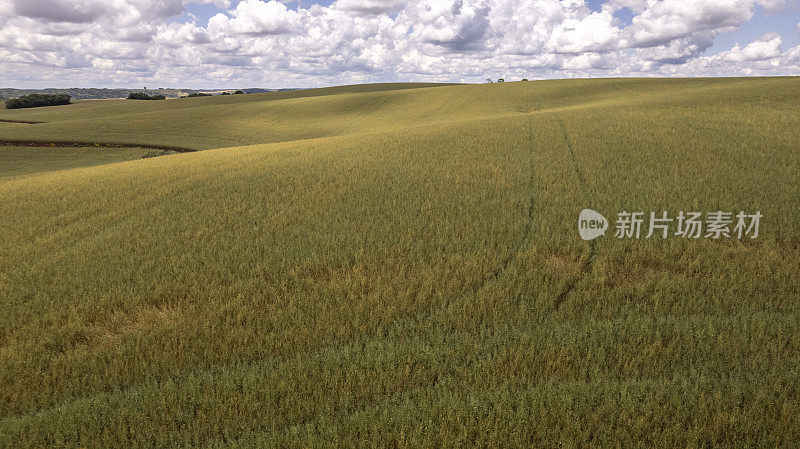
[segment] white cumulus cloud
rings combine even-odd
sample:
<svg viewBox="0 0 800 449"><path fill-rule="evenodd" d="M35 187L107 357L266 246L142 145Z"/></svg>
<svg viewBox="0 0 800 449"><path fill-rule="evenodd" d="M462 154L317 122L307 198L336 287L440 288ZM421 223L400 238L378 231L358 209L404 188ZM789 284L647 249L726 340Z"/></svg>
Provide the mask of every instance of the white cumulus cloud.
<svg viewBox="0 0 800 449"><path fill-rule="evenodd" d="M543 78L550 77L787 74L798 73L799 47L782 50L786 37L772 32L750 42L743 42L716 54L708 54L719 34L738 29L754 19L759 7L767 14L797 14L796 0L609 0L594 10L583 0L338 0L329 6L274 0L191 0L220 7L220 12L202 24L186 13L189 0L0 0L0 57L0 78L10 85L89 85L128 85L217 86L235 84L254 86L308 86L354 82L415 80L479 82L486 78ZM629 25L616 17L624 7L634 14Z"/></svg>

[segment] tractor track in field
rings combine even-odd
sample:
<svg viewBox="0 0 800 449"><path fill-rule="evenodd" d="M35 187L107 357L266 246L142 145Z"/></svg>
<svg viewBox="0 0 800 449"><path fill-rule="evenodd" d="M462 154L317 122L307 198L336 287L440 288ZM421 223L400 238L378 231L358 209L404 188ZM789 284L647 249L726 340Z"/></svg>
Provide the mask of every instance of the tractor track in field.
<svg viewBox="0 0 800 449"><path fill-rule="evenodd" d="M555 311L559 311L562 305L569 295L573 292L580 281L584 279L586 275L593 266L595 253L595 241L591 240L586 243L589 245L589 252L581 268L580 276L575 281L568 284L555 299L554 304ZM574 171L578 179L579 185L585 201L589 202L590 198L583 176L581 172L573 145L569 137L564 121L558 113L552 113L560 127L563 134L563 138L567 146Z"/></svg>
<svg viewBox="0 0 800 449"><path fill-rule="evenodd" d="M490 283L498 279L511 264L516 256L520 253L533 228L535 197L533 193L536 179L535 164L533 157L535 155L533 113L540 111L539 105L534 109L527 108L524 113L529 116L527 126L528 148L531 154L530 165L530 173L528 189L529 193L528 200L528 212L523 230L518 240L508 254L493 271L482 279L474 291L477 296ZM291 427L300 426L320 420L320 415L303 418L285 427ZM440 384L438 376L410 390L414 390ZM369 401L368 404L357 406L355 410L360 411L378 401ZM398 397L405 393L408 389L402 388L390 397ZM423 314L427 314L431 311L424 311ZM369 338L380 338L375 335ZM346 408L338 411L347 411ZM322 352L320 350L313 353Z"/></svg>
<svg viewBox="0 0 800 449"><path fill-rule="evenodd" d="M61 141L26 140L0 139L0 146L14 146L37 147L92 147L115 148L140 148L173 151L180 153L194 152L199 150L190 148L174 146L130 143L111 143L89 142Z"/></svg>
<svg viewBox="0 0 800 449"><path fill-rule="evenodd" d="M528 207L528 213L525 226L518 241L509 253L493 271L483 279L476 291L481 291L491 282L497 280L511 264L516 256L521 252L523 246L527 240L533 226L534 216L535 196L532 192L535 181L535 165L531 158L530 177L530 192ZM595 253L595 241L587 241L589 248L589 252L581 268L581 274L579 278L565 286L563 290L555 297L554 308L558 312L566 299L575 289L579 283L593 266ZM569 137L566 127L560 115L553 113L560 128L569 153L572 166L578 180L585 202L590 200L583 174L580 168L573 144ZM530 152L534 155L534 138L533 117L531 114L528 124L528 141ZM535 109L527 108L527 113L530 114L541 110L538 104Z"/></svg>
<svg viewBox="0 0 800 449"><path fill-rule="evenodd" d="M535 204L535 197L532 191L535 184L535 165L531 157L530 168L528 210L526 222L518 240L506 257L501 260L500 264L481 281L475 292L480 292L491 282L497 280L504 271L510 266L514 259L521 251L523 246L527 240L533 226L534 219L533 212ZM525 114L529 115L528 119L527 130L528 146L532 156L536 153L534 152L533 123L533 112L541 111L538 104L535 109L527 108Z"/></svg>

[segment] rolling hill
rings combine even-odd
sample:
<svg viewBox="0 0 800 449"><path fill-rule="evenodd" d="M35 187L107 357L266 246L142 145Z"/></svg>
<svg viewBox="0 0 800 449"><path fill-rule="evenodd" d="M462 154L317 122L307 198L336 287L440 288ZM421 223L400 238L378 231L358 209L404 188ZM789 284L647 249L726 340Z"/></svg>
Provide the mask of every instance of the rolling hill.
<svg viewBox="0 0 800 449"><path fill-rule="evenodd" d="M472 445L506 446L707 445L780 446L800 441L800 127L798 78L567 80L475 85L369 85L274 93L152 101L88 101L60 107L0 111L0 119L44 122L35 124L0 122L0 140L175 147L200 151L120 162L87 153L75 153L76 167L41 172L35 160L0 172L0 446L292 446L367 445L408 447ZM575 221L584 207L603 212L612 222L618 212L759 211L764 216L758 238L616 238L610 233L589 243L580 239Z"/></svg>

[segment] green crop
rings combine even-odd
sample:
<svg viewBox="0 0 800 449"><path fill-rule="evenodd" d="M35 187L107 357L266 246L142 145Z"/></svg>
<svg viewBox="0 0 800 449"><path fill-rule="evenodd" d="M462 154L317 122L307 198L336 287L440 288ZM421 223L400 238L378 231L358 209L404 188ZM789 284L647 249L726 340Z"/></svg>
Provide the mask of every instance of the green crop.
<svg viewBox="0 0 800 449"><path fill-rule="evenodd" d="M78 147L34 146L6 146L0 145L0 182L5 178L45 172L131 160L148 156L151 152L155 155L162 155L162 151L137 148Z"/></svg>
<svg viewBox="0 0 800 449"><path fill-rule="evenodd" d="M371 85L319 91L180 99L157 102L91 101L38 110L0 111L0 119L38 121L42 124L0 123L0 139L162 145L202 151L33 174L26 168L0 179L0 446L402 446L791 446L800 440L800 119L798 78L673 80L573 80L395 89ZM611 234L587 244L577 236L577 216L585 207L611 214L621 211L760 210L764 217L758 239L615 239Z"/></svg>

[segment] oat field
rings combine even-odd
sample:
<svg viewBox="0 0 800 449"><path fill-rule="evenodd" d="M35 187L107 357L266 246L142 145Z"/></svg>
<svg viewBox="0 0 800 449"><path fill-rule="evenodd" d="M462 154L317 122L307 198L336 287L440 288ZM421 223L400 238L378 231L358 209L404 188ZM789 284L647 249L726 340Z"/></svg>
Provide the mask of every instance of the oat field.
<svg viewBox="0 0 800 449"><path fill-rule="evenodd" d="M800 78L565 80L476 85L366 85L316 90L142 102L111 100L23 110L0 110L0 119L44 123L0 123L0 259L0 447L203 447L704 446L778 447L800 442L800 86ZM611 233L590 242L580 239L575 221L584 207L613 215L620 211L760 211L763 215L758 239L617 239ZM202 150L142 159L148 145ZM20 141L81 143L89 147L32 148L8 146Z"/></svg>

